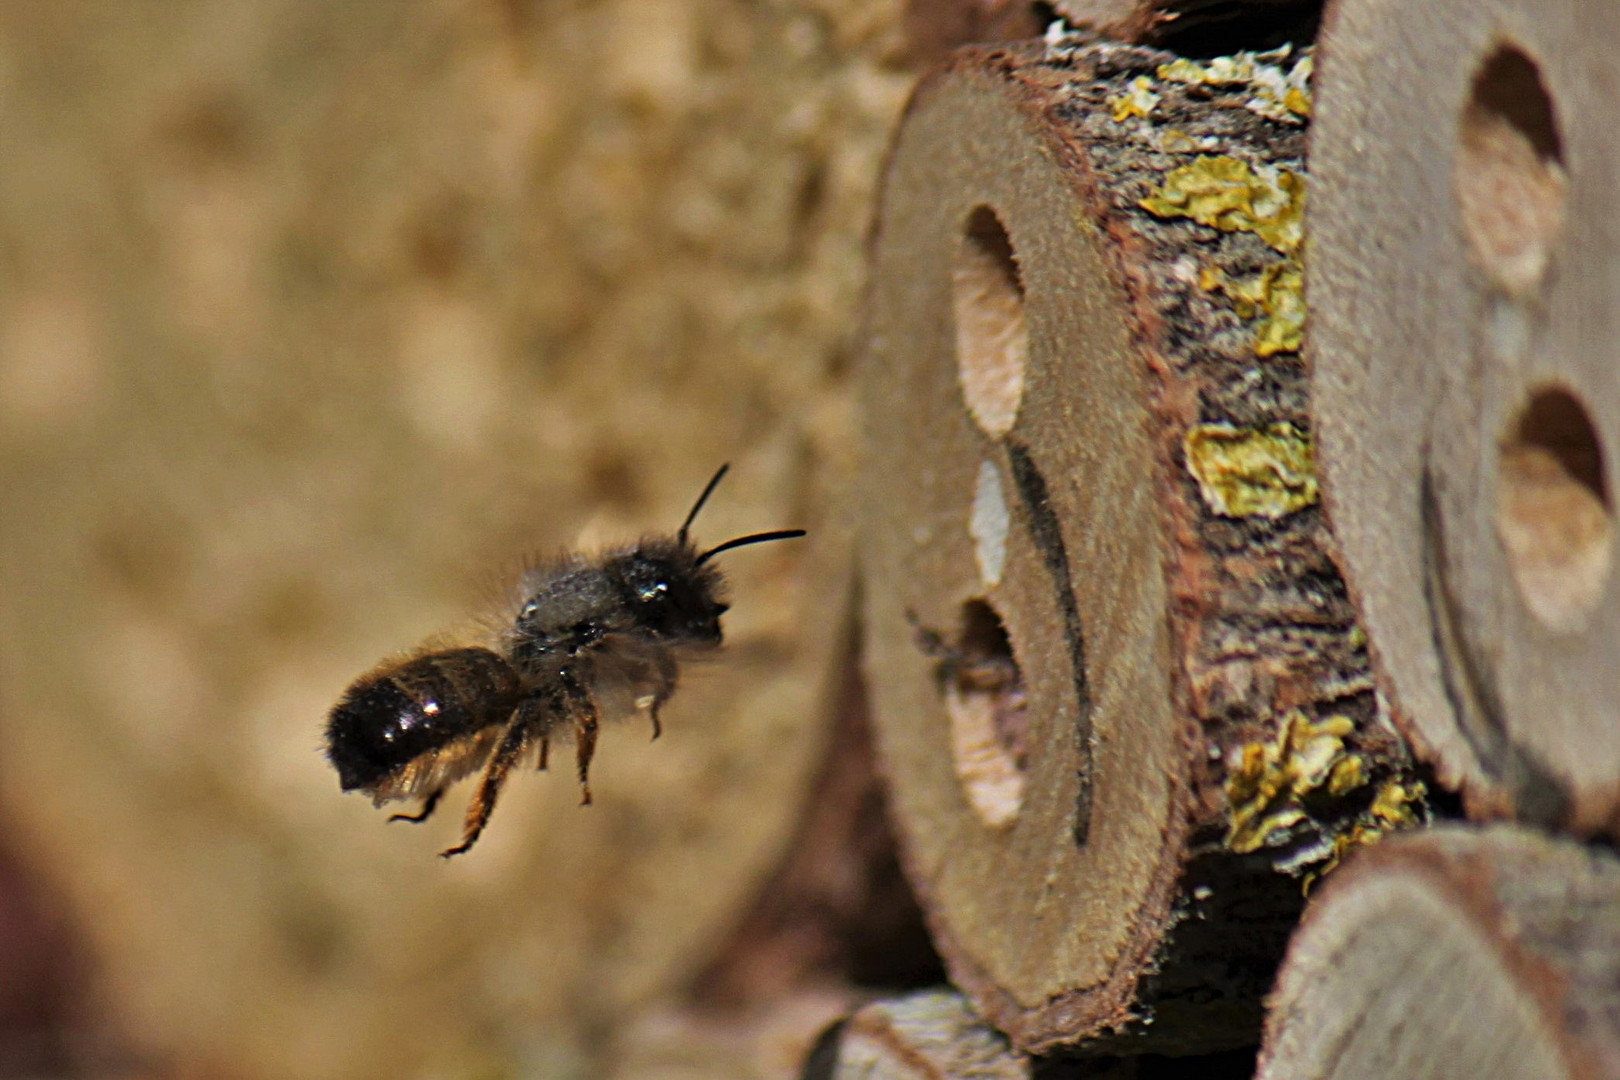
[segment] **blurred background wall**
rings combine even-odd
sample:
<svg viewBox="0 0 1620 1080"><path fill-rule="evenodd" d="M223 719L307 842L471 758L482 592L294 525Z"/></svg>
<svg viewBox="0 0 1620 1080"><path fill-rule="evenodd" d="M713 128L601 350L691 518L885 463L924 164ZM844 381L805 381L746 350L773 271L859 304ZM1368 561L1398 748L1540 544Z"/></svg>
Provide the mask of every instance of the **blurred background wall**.
<svg viewBox="0 0 1620 1080"><path fill-rule="evenodd" d="M901 0L101 0L0 2L0 883L0 989L20 986L0 1069L80 1075L351 1078L704 1074L709 1067L628 1031L692 987L781 865L827 757L847 650L847 559L837 502L854 462L846 378L874 180L910 79ZM734 556L728 656L687 679L654 746L639 725L606 730L587 812L566 769L515 778L477 852L448 865L433 856L456 835L465 788L425 827L388 826L361 796L343 798L319 751L324 713L345 683L378 660L465 614L522 556L670 530L721 461L735 469L699 523L700 540L802 524L814 543L764 547ZM791 1023L793 1043L840 1007L831 999Z"/></svg>

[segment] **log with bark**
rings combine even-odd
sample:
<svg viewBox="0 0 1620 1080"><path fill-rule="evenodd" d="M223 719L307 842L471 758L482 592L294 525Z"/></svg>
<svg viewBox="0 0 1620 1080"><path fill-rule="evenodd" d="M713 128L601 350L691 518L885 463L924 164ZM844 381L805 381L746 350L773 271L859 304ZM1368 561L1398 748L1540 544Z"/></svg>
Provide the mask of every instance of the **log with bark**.
<svg viewBox="0 0 1620 1080"><path fill-rule="evenodd" d="M1530 0L1403 6L1397 17L1379 0L1344 0L1324 28L1320 115L1313 129L1309 265L1323 482L1349 580L1398 721L1475 816L1509 816L1584 832L1620 829L1620 729L1612 719L1620 691L1620 615L1610 571L1613 545L1612 447L1620 430L1620 384L1612 377L1616 319L1614 265L1620 249L1620 149L1608 119L1620 101L1611 66L1620 46L1620 8L1604 0L1547 6Z"/></svg>
<svg viewBox="0 0 1620 1080"><path fill-rule="evenodd" d="M1435 1080L1498 1076L1533 1080L1620 1076L1620 864L1612 855L1514 826L1447 826L1387 841L1359 854L1322 890L1290 948L1268 1019L1259 1080L1382 1080L1387 1077Z"/></svg>
<svg viewBox="0 0 1620 1080"><path fill-rule="evenodd" d="M867 650L878 740L906 864L954 981L1021 1049L1193 1053L1255 1042L1263 996L1300 903L1301 883L1368 836L1420 817L1422 792L1376 702L1363 639L1327 549L1312 463L1307 377L1299 351L1304 122L1309 106L1304 57L1205 65L1155 50L1072 37L962 54L919 87L896 143L877 222L862 372L865 443Z"/></svg>

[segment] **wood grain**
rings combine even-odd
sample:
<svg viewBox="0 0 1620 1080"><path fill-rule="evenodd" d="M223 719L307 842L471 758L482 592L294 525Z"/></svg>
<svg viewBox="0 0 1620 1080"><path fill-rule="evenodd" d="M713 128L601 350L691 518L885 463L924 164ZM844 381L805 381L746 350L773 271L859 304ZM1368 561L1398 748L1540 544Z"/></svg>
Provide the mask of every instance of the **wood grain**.
<svg viewBox="0 0 1620 1080"><path fill-rule="evenodd" d="M1261 1057L1260 1080L1356 1080L1398 1076L1419 1080L1456 1080L1487 1075L1532 1078L1614 1077L1620 1061L1620 865L1610 854L1508 825L1479 830L1450 826L1390 840L1357 855L1313 903L1279 976Z"/></svg>

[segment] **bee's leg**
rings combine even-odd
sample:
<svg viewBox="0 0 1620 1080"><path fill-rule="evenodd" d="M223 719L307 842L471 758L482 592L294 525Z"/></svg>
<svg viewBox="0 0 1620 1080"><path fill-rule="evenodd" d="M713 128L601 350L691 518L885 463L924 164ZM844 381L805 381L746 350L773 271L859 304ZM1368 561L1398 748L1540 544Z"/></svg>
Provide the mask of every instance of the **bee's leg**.
<svg viewBox="0 0 1620 1080"><path fill-rule="evenodd" d="M676 688L679 667L671 656L661 654L658 661L658 682L649 711L653 729L652 740L656 740L661 736L660 708L673 694Z"/></svg>
<svg viewBox="0 0 1620 1080"><path fill-rule="evenodd" d="M551 728L556 723L565 698L555 692L548 694L532 694L520 704L516 720L526 727L532 739L537 739L539 744L537 771L548 771L548 764Z"/></svg>
<svg viewBox="0 0 1620 1080"><path fill-rule="evenodd" d="M418 813L414 815L399 813L395 813L388 818L388 822L402 821L414 823L420 823L427 820L434 812L444 793L444 788L439 788L430 793L427 797Z"/></svg>
<svg viewBox="0 0 1620 1080"><path fill-rule="evenodd" d="M441 857L448 858L466 852L474 845L490 817L507 774L521 755L531 730L521 715L508 724L502 739L481 776L478 788L467 810L461 844L441 852Z"/></svg>
<svg viewBox="0 0 1620 1080"><path fill-rule="evenodd" d="M588 779L589 767L594 755L599 719L597 705L570 670L564 673L563 680L567 695L569 711L572 715L575 723L576 751L578 774L582 790L581 805L591 805L592 799Z"/></svg>
<svg viewBox="0 0 1620 1080"><path fill-rule="evenodd" d="M589 765L594 756L598 722L593 713L581 712L576 719L576 752L578 772L582 792L581 805L591 805L593 801L588 779Z"/></svg>

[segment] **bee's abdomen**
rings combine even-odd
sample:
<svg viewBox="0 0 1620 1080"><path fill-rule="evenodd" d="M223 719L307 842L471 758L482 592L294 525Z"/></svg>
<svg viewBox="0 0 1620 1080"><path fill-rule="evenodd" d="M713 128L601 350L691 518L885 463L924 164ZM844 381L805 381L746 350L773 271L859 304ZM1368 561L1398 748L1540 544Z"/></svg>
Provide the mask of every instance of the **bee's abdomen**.
<svg viewBox="0 0 1620 1080"><path fill-rule="evenodd" d="M508 661L489 649L472 647L429 653L363 677L348 688L330 714L327 730L327 757L338 772L343 791L370 788L415 759L454 740L507 720L521 697L520 680Z"/></svg>

